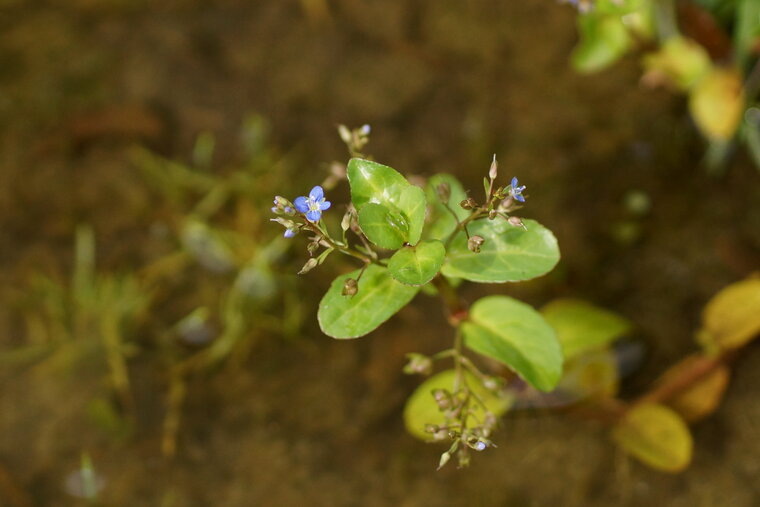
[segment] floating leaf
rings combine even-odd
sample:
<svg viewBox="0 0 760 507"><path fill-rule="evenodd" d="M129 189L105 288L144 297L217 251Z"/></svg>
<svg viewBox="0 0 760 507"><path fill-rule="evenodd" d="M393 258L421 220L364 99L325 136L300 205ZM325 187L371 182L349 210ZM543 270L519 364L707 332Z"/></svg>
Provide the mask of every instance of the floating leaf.
<svg viewBox="0 0 760 507"><path fill-rule="evenodd" d="M689 429L681 417L671 409L658 404L641 404L630 409L612 431L612 437L625 451L638 459L645 464L655 469L666 472L678 472L687 467L691 460L693 444Z"/></svg>
<svg viewBox="0 0 760 507"><path fill-rule="evenodd" d="M755 276L728 286L715 295L708 303L703 312L703 325L704 333L709 337L709 341L722 349L731 349L743 346L754 337L760 333L760 277Z"/></svg>
<svg viewBox="0 0 760 507"><path fill-rule="evenodd" d="M555 330L562 347L565 359L569 360L588 351L598 349L621 337L630 330L631 326L630 322L614 313L581 300L571 299L558 299L544 306L541 311L544 317Z"/></svg>
<svg viewBox="0 0 760 507"><path fill-rule="evenodd" d="M398 206L402 191L410 185L404 177L393 168L367 160L354 158L349 161L347 168L347 174L351 189L351 198L354 205L358 210L368 203L380 204L390 209Z"/></svg>
<svg viewBox="0 0 760 507"><path fill-rule="evenodd" d="M736 69L715 68L702 79L691 92L689 104L690 111L696 123L703 135L712 140L728 140L732 138L737 129L745 107L745 100L741 75Z"/></svg>
<svg viewBox="0 0 760 507"><path fill-rule="evenodd" d="M389 260L388 267L390 274L397 280L405 284L418 286L428 283L439 271L446 253L443 244L438 240L420 242L415 246L407 246L397 251Z"/></svg>
<svg viewBox="0 0 760 507"><path fill-rule="evenodd" d="M460 207L459 203L468 197L460 182L453 176L446 174L437 174L429 179L426 188L427 201L430 207L429 222L430 224L426 232L426 238L444 240L456 229L457 221L452 214L441 201L437 193L437 187L442 184L448 184L450 189L450 196L448 202L449 207L460 221L468 216L469 212Z"/></svg>
<svg viewBox="0 0 760 507"><path fill-rule="evenodd" d="M394 250L398 249L408 240L409 234L409 226L408 221L401 213L392 211L381 204L370 203L363 206L358 213L358 221L362 231L372 243L382 248Z"/></svg>
<svg viewBox="0 0 760 507"><path fill-rule="evenodd" d="M431 393L437 389L452 391L456 374L454 370L446 370L431 377L421 384L408 399L403 412L404 423L408 432L416 438L427 441L432 440L432 435L424 430L427 424L440 425L444 423L445 419ZM510 407L512 403L512 397L499 397L483 387L482 383L469 372L465 372L465 379L469 388L482 399L490 412L497 416L504 414ZM478 417L482 417L482 407L474 402L471 407Z"/></svg>
<svg viewBox="0 0 760 507"><path fill-rule="evenodd" d="M709 415L715 411L723 397L729 381L730 371L726 365L720 365L712 370L668 401L668 405L675 410L687 421L696 421ZM671 382L680 377L685 373L712 363L712 359L701 355L691 355L667 370L658 381L659 385Z"/></svg>
<svg viewBox="0 0 760 507"><path fill-rule="evenodd" d="M323 332L334 338L343 339L360 337L374 330L408 303L420 288L404 285L394 280L385 268L371 263L365 270L358 283L358 292L353 296L343 296L342 293L345 282L350 278L356 279L361 274L359 270L337 277L319 304L318 321Z"/></svg>
<svg viewBox="0 0 760 507"><path fill-rule="evenodd" d="M554 331L541 315L529 305L505 296L489 296L479 300L471 307L468 320L462 323L461 327L464 337L466 346L477 352L497 360L507 365L531 385L542 391L550 391L556 386L560 378L563 360L561 348Z"/></svg>
<svg viewBox="0 0 760 507"><path fill-rule="evenodd" d="M486 239L479 253L473 253L467 247L467 240L464 232L459 233L453 241L442 269L443 274L476 282L491 283L498 283L528 280L549 272L559 262L560 254L556 239L552 233L536 221L527 219L522 220L528 230L513 226L501 219L492 220L482 219L471 223L468 228L471 235L478 235Z"/></svg>

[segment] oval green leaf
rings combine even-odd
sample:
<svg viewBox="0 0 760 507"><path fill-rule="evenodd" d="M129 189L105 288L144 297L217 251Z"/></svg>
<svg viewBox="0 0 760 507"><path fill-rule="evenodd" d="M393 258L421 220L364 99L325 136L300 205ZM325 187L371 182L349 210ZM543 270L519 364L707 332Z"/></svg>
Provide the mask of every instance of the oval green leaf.
<svg viewBox="0 0 760 507"><path fill-rule="evenodd" d="M732 284L718 292L708 303L703 312L703 332L708 341L724 350L738 348L745 345L760 333L760 277L754 276L745 280Z"/></svg>
<svg viewBox="0 0 760 507"><path fill-rule="evenodd" d="M338 339L356 338L367 334L375 329L406 305L415 295L420 288L402 284L393 279L385 268L372 264L367 267L358 284L358 292L353 296L343 296L342 291L347 278L358 278L360 269L338 277L333 282L320 303L318 313L319 326L325 334Z"/></svg>
<svg viewBox="0 0 760 507"><path fill-rule="evenodd" d="M358 218L359 224L363 232L372 243L382 248L394 250L401 248L408 238L409 234L409 227L407 219L400 213L391 211L383 205L370 203L363 206L358 213Z"/></svg>
<svg viewBox="0 0 760 507"><path fill-rule="evenodd" d="M612 439L627 452L651 468L666 472L678 472L687 467L691 460L693 445L691 434L686 424L680 416L672 410L662 405L656 404L643 404L631 408L612 431Z"/></svg>
<svg viewBox="0 0 760 507"><path fill-rule="evenodd" d="M534 387L543 391L552 391L560 380L563 361L561 347L552 328L537 311L527 304L505 296L489 296L479 300L471 307L468 320L461 324L466 346L475 351L503 363L512 369L522 378Z"/></svg>
<svg viewBox="0 0 760 507"><path fill-rule="evenodd" d="M581 300L571 299L558 299L544 306L541 311L545 319L555 330L562 347L565 360L569 360L589 351L597 350L621 337L631 329L630 322L614 313Z"/></svg>
<svg viewBox="0 0 760 507"><path fill-rule="evenodd" d="M425 426L429 424L440 425L445 423L445 418L432 396L432 392L437 389L453 390L455 370L446 370L431 377L421 384L408 399L404 409L403 416L406 429L412 436L425 441L432 441L432 435L425 431ZM498 417L504 414L511 406L514 400L509 394L501 397L486 389L478 379L468 372L465 372L465 378L469 388L482 399L488 410ZM476 416L482 418L483 409L480 405L475 403L471 406Z"/></svg>
<svg viewBox="0 0 760 507"><path fill-rule="evenodd" d="M446 253L443 245L440 241L435 240L431 241L423 241L414 246L407 246L397 251L389 260L388 267L391 276L400 282L408 285L419 286L428 283L439 271Z"/></svg>
<svg viewBox="0 0 760 507"><path fill-rule="evenodd" d="M380 204L390 209L397 207L403 190L410 186L407 180L393 168L367 160L354 158L349 161L347 168L347 175L351 190L351 198L354 205L357 209L361 209L365 204L371 203Z"/></svg>
<svg viewBox="0 0 760 507"><path fill-rule="evenodd" d="M461 221L467 217L470 212L460 207L459 203L468 197L461 183L453 176L446 174L438 174L433 176L428 180L425 191L430 210L428 221L429 225L425 235L426 238L444 240L455 230L457 223L457 219ZM454 213L458 219L446 208L439 198L436 190L439 185L444 183L449 185L450 189L450 197L447 204Z"/></svg>
<svg viewBox="0 0 760 507"><path fill-rule="evenodd" d="M482 236L485 240L479 253L474 253L467 249L467 240L464 232L459 233L450 246L446 261L441 269L444 275L482 283L501 283L527 280L547 273L556 265L560 257L559 247L553 234L536 221L527 219L523 220L527 230L513 226L502 219L490 220L482 219L474 222L468 226L470 234Z"/></svg>

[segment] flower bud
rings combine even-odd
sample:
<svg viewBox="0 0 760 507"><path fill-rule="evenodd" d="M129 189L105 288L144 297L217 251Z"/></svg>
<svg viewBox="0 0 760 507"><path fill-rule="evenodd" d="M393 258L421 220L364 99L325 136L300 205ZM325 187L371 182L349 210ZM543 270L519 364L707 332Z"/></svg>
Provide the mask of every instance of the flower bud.
<svg viewBox="0 0 760 507"><path fill-rule="evenodd" d="M343 287L342 294L344 296L354 296L358 291L358 284L357 280L352 278L348 278L345 282Z"/></svg>
<svg viewBox="0 0 760 507"><path fill-rule="evenodd" d="M473 199L468 197L468 198L460 202L460 206L464 209L469 210L476 208L478 206L477 202Z"/></svg>
<svg viewBox="0 0 760 507"><path fill-rule="evenodd" d="M316 258L310 258L304 265L300 271L299 270L298 274L304 274L308 272L318 265L318 262Z"/></svg>
<svg viewBox="0 0 760 507"><path fill-rule="evenodd" d="M521 218L514 216L510 216L508 219L509 224L515 227L521 227L526 230L527 230L527 228L522 221Z"/></svg>
<svg viewBox="0 0 760 507"><path fill-rule="evenodd" d="M421 354L411 353L407 355L408 362L403 369L404 373L409 374L416 374L429 375L431 372L433 363L430 358Z"/></svg>
<svg viewBox="0 0 760 507"><path fill-rule="evenodd" d="M344 215L341 222L341 229L345 232L349 229L351 222L351 218L352 214L351 210L348 210Z"/></svg>
<svg viewBox="0 0 760 507"><path fill-rule="evenodd" d="M338 132L340 137L343 141L343 142L347 144L352 142L352 136L351 132L348 127L342 124L338 125Z"/></svg>
<svg viewBox="0 0 760 507"><path fill-rule="evenodd" d="M451 196L451 188L449 183L444 182L436 186L436 192L438 196L442 203L448 204L449 200Z"/></svg>
<svg viewBox="0 0 760 507"><path fill-rule="evenodd" d="M439 463L438 470L442 469L441 468L447 464L451 457L451 453L447 451L442 454L440 458Z"/></svg>
<svg viewBox="0 0 760 507"><path fill-rule="evenodd" d="M432 393L434 399L440 410L445 410L451 406L451 399L448 392L443 389L435 389Z"/></svg>
<svg viewBox="0 0 760 507"><path fill-rule="evenodd" d="M495 210L490 210L488 216L489 220L493 220L498 216L498 212Z"/></svg>
<svg viewBox="0 0 760 507"><path fill-rule="evenodd" d="M468 249L475 253L479 253L482 245L485 243L485 239L482 236L474 235L469 238L468 243Z"/></svg>
<svg viewBox="0 0 760 507"><path fill-rule="evenodd" d="M489 169L489 177L491 180L495 180L497 176L498 170L498 163L496 159L496 155L494 153L493 159L491 165Z"/></svg>

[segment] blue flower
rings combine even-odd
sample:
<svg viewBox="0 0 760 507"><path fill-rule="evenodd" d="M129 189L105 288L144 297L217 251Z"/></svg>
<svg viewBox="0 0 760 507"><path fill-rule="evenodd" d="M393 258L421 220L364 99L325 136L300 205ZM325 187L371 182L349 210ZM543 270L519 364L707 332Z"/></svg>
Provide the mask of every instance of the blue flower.
<svg viewBox="0 0 760 507"><path fill-rule="evenodd" d="M331 202L325 200L324 192L321 186L314 186L310 192L308 197L303 196L297 197L294 201L295 208L301 213L305 214L307 219L311 222L315 223L320 220L322 212L330 208Z"/></svg>
<svg viewBox="0 0 760 507"><path fill-rule="evenodd" d="M521 202L525 202L525 199L522 193L526 188L526 186L519 186L518 179L514 176L511 181L511 187L508 194L516 200Z"/></svg>
<svg viewBox="0 0 760 507"><path fill-rule="evenodd" d="M295 236L296 234L296 230L294 229L289 229L286 229L283 235L286 238L291 238Z"/></svg>

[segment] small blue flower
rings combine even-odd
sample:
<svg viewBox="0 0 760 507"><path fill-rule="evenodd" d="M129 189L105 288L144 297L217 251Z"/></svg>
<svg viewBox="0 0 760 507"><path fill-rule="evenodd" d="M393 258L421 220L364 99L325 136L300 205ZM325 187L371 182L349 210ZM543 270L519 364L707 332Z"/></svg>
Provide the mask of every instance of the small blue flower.
<svg viewBox="0 0 760 507"><path fill-rule="evenodd" d="M321 186L314 186L310 192L308 197L302 196L298 197L293 201L296 208L300 213L304 213L308 221L315 223L320 220L322 211L329 209L331 205L331 201L325 201L324 192Z"/></svg>
<svg viewBox="0 0 760 507"><path fill-rule="evenodd" d="M295 236L296 234L296 230L294 229L286 229L283 235L286 238L291 238Z"/></svg>
<svg viewBox="0 0 760 507"><path fill-rule="evenodd" d="M522 193L526 188L526 186L519 186L518 179L514 176L511 181L511 187L508 194L516 200L521 202L525 202L525 199Z"/></svg>

